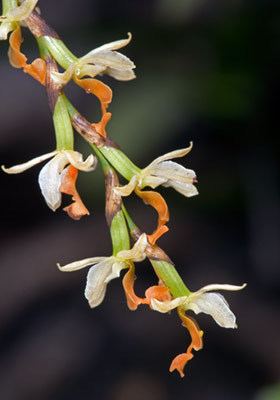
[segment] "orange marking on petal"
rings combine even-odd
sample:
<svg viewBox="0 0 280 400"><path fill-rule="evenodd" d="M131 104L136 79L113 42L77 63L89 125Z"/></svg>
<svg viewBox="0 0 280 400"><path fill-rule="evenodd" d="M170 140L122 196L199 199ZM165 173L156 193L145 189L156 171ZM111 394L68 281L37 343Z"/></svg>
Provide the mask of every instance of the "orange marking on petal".
<svg viewBox="0 0 280 400"><path fill-rule="evenodd" d="M10 36L9 41L10 46L8 52L9 60L12 66L16 68L21 68L39 82L43 85L45 85L46 75L46 64L44 60L40 58L35 59L31 64L27 64L27 57L20 51L21 45L23 41L20 27L17 27Z"/></svg>
<svg viewBox="0 0 280 400"><path fill-rule="evenodd" d="M111 103L112 99L112 91L110 87L102 82L96 79L91 78L87 78L79 79L78 77L74 76L74 81L88 93L94 94L99 100L101 104L102 114L105 114L108 106Z"/></svg>
<svg viewBox="0 0 280 400"><path fill-rule="evenodd" d="M89 215L89 212L83 203L77 191L76 187L76 183L78 175L78 170L74 167L71 164L67 169L62 181L60 188L60 192L67 194L72 196L73 203L63 209L63 210L67 212L69 216L75 220L79 220L83 215Z"/></svg>
<svg viewBox="0 0 280 400"><path fill-rule="evenodd" d="M198 350L202 349L203 345L202 337L204 332L200 330L197 324L193 319L188 316L186 316L182 310L179 310L179 315L183 323L183 326L189 331L191 338L191 343L188 348L186 352L178 355L174 358L170 366L169 371L172 372L177 369L181 377L184 377L184 369L187 362L192 359L194 355L193 356L192 350Z"/></svg>
<svg viewBox="0 0 280 400"><path fill-rule="evenodd" d="M105 112L105 115L104 113L100 122L91 124L95 129L98 133L100 135L105 138L107 137L106 127L111 118L112 114L109 112Z"/></svg>
<svg viewBox="0 0 280 400"><path fill-rule="evenodd" d="M163 197L158 192L152 191L142 191L136 188L135 193L143 200L145 204L147 204L151 206L157 211L158 215L158 224L157 228L151 235L147 235L150 244L154 245L158 239L160 237L170 229L165 225L169 220L169 212L167 204Z"/></svg>
<svg viewBox="0 0 280 400"><path fill-rule="evenodd" d="M131 265L129 269L125 275L122 281L123 286L125 293L127 301L128 308L133 311L137 309L140 304L145 304L145 299L141 298L136 295L134 290L135 274L135 270L134 265Z"/></svg>

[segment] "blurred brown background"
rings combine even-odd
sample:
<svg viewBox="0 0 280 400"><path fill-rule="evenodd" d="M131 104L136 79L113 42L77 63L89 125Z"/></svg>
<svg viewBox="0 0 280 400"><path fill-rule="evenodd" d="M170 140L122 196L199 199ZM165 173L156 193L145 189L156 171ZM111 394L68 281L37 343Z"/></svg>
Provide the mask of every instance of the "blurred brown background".
<svg viewBox="0 0 280 400"><path fill-rule="evenodd" d="M120 1L82 0L39 1L42 14L59 33L75 54L82 55L101 44L125 37L128 31L133 32L133 41L124 51L137 65L137 80L125 84L104 78L114 88L113 115L109 128L110 134L140 167L163 153L194 142L193 150L183 163L198 173L200 196L188 200L167 189L162 189L171 210L170 233L159 242L174 261L187 284L195 290L209 283L249 283L245 291L226 296L238 318L239 330L223 330L204 314L197 318L205 334L205 347L188 365L184 381L167 371L171 358L188 347L189 339L175 315L162 315L143 309L133 313L127 310L120 280L111 282L104 304L92 311L83 296L86 270L64 275L56 269L56 262L64 263L87 257L110 254L110 240L103 215L104 191L100 172L80 175L79 189L92 215L79 222L72 221L60 210L54 214L44 204L37 182L40 166L15 177L1 173L0 337L0 400L65 400L90 399L111 400L175 400L179 399L240 400L280 400L280 392L276 383L280 381L279 310L279 233L278 148L279 113L277 103L279 95L279 0L125 0ZM0 141L1 163L10 166L52 150L54 146L53 128L44 90L29 77L9 66L6 57L7 43L1 43L0 73L1 85L0 111L1 129ZM94 98L71 86L67 91L77 107L93 121L99 120L98 105ZM127 205L139 223L150 229L156 220L154 212L132 198ZM137 291L142 294L147 286L155 281L149 263L137 264ZM36 56L36 46L27 34L24 47L31 58ZM87 154L88 150L77 138L77 146Z"/></svg>

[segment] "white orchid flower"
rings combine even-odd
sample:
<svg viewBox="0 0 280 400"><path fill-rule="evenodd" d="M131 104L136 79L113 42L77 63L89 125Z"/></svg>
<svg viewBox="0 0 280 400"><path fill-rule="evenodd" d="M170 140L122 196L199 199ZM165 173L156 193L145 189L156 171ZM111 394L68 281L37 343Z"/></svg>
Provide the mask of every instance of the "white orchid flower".
<svg viewBox="0 0 280 400"><path fill-rule="evenodd" d="M78 261L62 266L57 264L60 270L66 272L75 271L90 266L87 276L87 281L85 291L85 296L88 301L91 308L96 307L101 304L105 296L107 285L111 280L119 277L122 270L130 267L131 263L143 261L146 257L145 250L148 243L146 234L142 234L132 248L133 249L120 251L116 256L106 257L99 257L89 258Z"/></svg>
<svg viewBox="0 0 280 400"><path fill-rule="evenodd" d="M176 158L183 157L191 151L192 147L192 141L189 147L173 151L157 158L145 168L141 170L139 174L133 176L129 183L126 185L121 187L117 187L114 189L120 196L128 196L137 188L141 190L147 186L151 187L153 189L160 185L167 187L172 187L177 191L187 197L191 197L198 194L198 189L193 185L196 181L196 175L194 171L186 168L181 165L169 160Z"/></svg>
<svg viewBox="0 0 280 400"><path fill-rule="evenodd" d="M135 74L133 70L135 68L135 64L126 56L116 51L117 50L128 45L132 37L131 33L128 33L128 38L116 41L106 44L91 51L84 56L78 59L77 62L71 64L67 70L63 73L52 72L52 78L57 84L65 85L72 77L80 79L86 76L93 78L97 75L106 74L118 80L127 81L135 78Z"/></svg>
<svg viewBox="0 0 280 400"><path fill-rule="evenodd" d="M185 310L191 310L197 314L202 313L210 315L219 326L226 328L236 328L236 317L230 309L228 304L224 297L220 294L215 292L216 290L237 291L242 289L247 285L245 284L239 286L224 284L212 284L204 287L197 291L190 294L191 295L176 298L170 301L161 302L155 299L151 299L151 308L162 313L166 313L178 307Z"/></svg>
<svg viewBox="0 0 280 400"><path fill-rule="evenodd" d="M9 174L16 174L21 173L34 166L48 159L52 158L41 170L39 174L39 184L43 196L48 206L54 211L61 206L62 194L60 190L63 179L67 169L67 165L71 165L77 169L86 172L91 171L95 168L97 161L93 155L89 155L87 159L83 162L83 156L79 152L71 150L57 150L35 158L27 162L8 168L2 166L3 171Z"/></svg>
<svg viewBox="0 0 280 400"><path fill-rule="evenodd" d="M26 0L22 2L21 3L21 4L13 9L14 10L10 10L4 15L0 16L0 22L2 22L0 28L0 40L6 40L9 33L15 29L15 25L14 22L18 22L23 21L28 18L36 6L38 2L38 0Z"/></svg>

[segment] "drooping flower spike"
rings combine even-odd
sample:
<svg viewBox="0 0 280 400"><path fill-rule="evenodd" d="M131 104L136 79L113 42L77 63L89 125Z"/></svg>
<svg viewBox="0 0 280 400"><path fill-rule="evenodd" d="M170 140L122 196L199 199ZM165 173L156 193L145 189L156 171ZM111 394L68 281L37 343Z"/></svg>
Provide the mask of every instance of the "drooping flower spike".
<svg viewBox="0 0 280 400"><path fill-rule="evenodd" d="M107 285L111 280L120 277L120 272L124 269L131 268L134 262L139 262L144 260L146 256L145 250L148 244L146 235L142 234L134 245L130 250L123 250L117 253L117 255L108 257L95 257L73 262L64 266L57 265L61 271L68 272L75 271L90 266L87 276L87 281L85 291L85 296L88 301L91 308L96 307L101 304L105 296Z"/></svg>
<svg viewBox="0 0 280 400"><path fill-rule="evenodd" d="M79 152L71 150L54 151L35 158L25 163L8 168L2 166L3 171L9 174L16 174L21 173L38 164L51 158L51 159L41 170L39 174L39 185L43 196L48 206L54 211L60 207L62 200L62 193L64 193L72 195L74 203L64 209L69 215L71 217L75 219L80 219L81 216L89 214L78 194L75 186L78 170L86 172L92 171L96 167L97 161L93 155L89 155L87 159L83 162L83 157Z"/></svg>
<svg viewBox="0 0 280 400"><path fill-rule="evenodd" d="M160 185L167 187L172 187L177 191L187 197L191 197L198 194L197 188L193 185L196 181L196 175L194 171L186 168L181 165L169 160L176 158L183 157L191 151L192 147L192 141L189 147L171 152L159 157L156 159L138 174L133 176L128 184L124 186L113 189L121 196L129 196L136 188L140 190L148 186L154 189Z"/></svg>
<svg viewBox="0 0 280 400"><path fill-rule="evenodd" d="M11 31L10 40L9 57L11 65L21 69L46 86L50 107L52 111L58 150L38 157L26 163L9 168L2 167L4 171L11 174L20 173L37 164L51 158L42 169L39 175L39 184L43 195L49 207L55 211L61 204L63 193L72 196L73 203L64 208L71 218L77 219L89 213L75 188L79 170L90 171L96 167L96 159L91 155L84 161L81 154L73 150L73 127L91 146L98 156L105 176L106 200L105 214L112 238L113 255L109 257L96 257L74 262L63 266L57 265L61 271L73 271L89 266L85 291L85 295L91 307L96 307L103 301L108 283L113 279L119 277L122 270L126 270L122 282L128 306L132 310L136 310L139 305L146 305L157 312L166 313L176 308L183 325L190 333L191 343L185 352L176 356L170 366L170 372L177 370L183 377L185 364L194 357L193 352L201 349L203 345L202 337L203 333L193 319L185 313L190 310L197 314L202 312L211 315L220 326L228 328L236 328L236 319L224 297L214 290L239 290L246 286L218 285L209 285L195 292L189 292L168 255L154 243L168 230L169 212L166 202L160 194L152 190L145 190L146 186L154 189L160 185L172 188L187 197L198 195L195 172L180 165L172 160L187 155L193 146L168 153L158 158L141 170L107 137L106 126L111 117L107 109L112 99L112 90L95 76L106 74L120 81L127 81L135 78L134 70L135 66L131 60L117 51L128 44L132 38L130 33L126 39L113 42L97 48L79 59L67 48L58 35L41 17L39 13L33 12L38 0L5 0L3 3L5 16L0 17L0 39L6 39ZM95 123L88 122L71 103L63 92L63 88L71 79L87 92L95 95L100 100L102 113L101 120ZM127 196L133 192L146 204L153 207L158 215L157 228L150 234L142 234L131 218L122 202L122 196ZM148 257L160 284L147 288L144 298L139 296L134 291L135 276L135 262L141 262ZM29 65L26 57L21 50L21 26L26 26L37 40L42 58L38 58ZM120 187L117 172L129 180L127 185ZM136 243L130 248L129 232ZM65 72L58 73L57 64L64 68ZM49 71L46 81L46 63ZM19 4L13 10L11 4Z"/></svg>
<svg viewBox="0 0 280 400"><path fill-rule="evenodd" d="M18 23L23 21L27 19L30 15L36 6L38 2L38 0L26 0L12 10L10 10L4 15L0 16L0 23L1 21L0 30L0 40L6 40L8 36L9 33L15 29L18 25Z"/></svg>
<svg viewBox="0 0 280 400"><path fill-rule="evenodd" d="M186 363L193 358L192 350L200 350L202 347L202 336L203 332L199 330L197 324L184 313L188 310L192 310L195 314L204 313L210 315L219 326L226 328L237 328L236 321L236 317L230 309L228 304L224 297L220 294L215 292L217 290L236 291L241 290L247 285L245 284L240 286L224 284L212 284L204 287L195 292L191 292L191 294L187 296L178 297L172 300L166 301L160 301L157 299L151 299L151 308L156 311L163 313L167 313L176 308L182 321L184 326L189 330L192 340L191 344L186 351L187 352L177 355L171 364L170 369L171 372L177 369L182 378L184 375L183 371Z"/></svg>
<svg viewBox="0 0 280 400"><path fill-rule="evenodd" d="M63 73L53 72L52 77L55 82L63 86L67 84L72 79L89 93L96 95L101 102L103 114L108 106L112 99L112 91L107 85L94 78L98 75L106 74L118 80L127 81L135 78L134 70L135 64L126 56L116 51L117 50L128 45L131 40L131 34L129 33L127 39L120 40L106 44L93 50L70 65L68 69Z"/></svg>

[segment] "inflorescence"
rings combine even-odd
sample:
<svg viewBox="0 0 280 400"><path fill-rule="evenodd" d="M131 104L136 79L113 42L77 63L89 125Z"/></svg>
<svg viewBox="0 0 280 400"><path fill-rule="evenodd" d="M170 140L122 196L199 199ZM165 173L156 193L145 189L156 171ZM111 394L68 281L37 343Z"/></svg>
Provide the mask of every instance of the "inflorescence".
<svg viewBox="0 0 280 400"><path fill-rule="evenodd" d="M63 209L76 221L89 213L75 187L79 171L86 172L94 170L99 161L104 174L106 194L106 202L105 213L112 240L112 256L94 257L76 261L64 266L58 265L59 270L67 272L89 267L85 291L85 296L91 308L98 306L103 301L108 283L113 279L120 277L121 271L126 270L122 282L129 310L135 310L141 305L146 305L151 309L164 314L176 309L184 327L189 331L191 342L186 351L176 356L170 366L170 372L177 370L183 378L185 365L193 356L193 350L199 351L203 346L202 333L195 320L186 313L190 309L196 314L201 313L210 314L219 326L227 328L237 328L236 319L224 297L215 291L224 290L233 291L242 289L246 285L210 284L194 292L189 290L176 270L174 264L167 255L156 243L159 238L168 231L169 212L167 204L161 194L154 190L160 185L173 188L185 197L198 195L196 173L171 160L187 155L192 150L192 143L187 147L160 156L143 169L138 168L107 136L106 127L112 116L107 110L112 100L112 89L95 77L104 74L121 81L127 81L135 78L135 65L129 58L118 51L130 43L132 36L100 46L81 57L77 57L70 51L52 28L44 21L36 7L39 0L2 0L3 10L0 19L0 40L9 39L9 49L8 53L10 64L30 75L45 87L53 117L56 140L56 149L50 153L42 155L22 164L8 168L1 166L7 174L17 174L47 160L39 174L39 185L43 196L48 206L54 211L60 207L63 193L72 196L72 203ZM86 92L97 97L100 103L101 113L100 121L92 123L80 114L63 92L64 88L71 79ZM152 206L158 214L158 223L156 229L149 234L143 232L136 226L124 205L124 198L134 192L146 204ZM150 262L159 283L146 289L144 297L140 297L134 292L135 264L147 258ZM29 29L37 42L40 56L30 63L21 50L22 39L22 27ZM74 131L80 134L89 145L92 153L85 160L74 144ZM119 182L119 175L129 182L122 187ZM65 71L59 72L58 65ZM131 247L131 238L134 243Z"/></svg>

